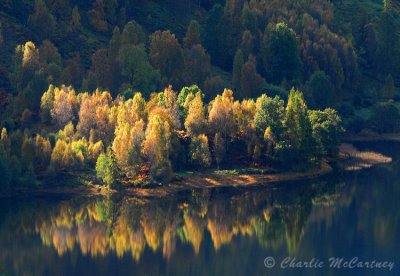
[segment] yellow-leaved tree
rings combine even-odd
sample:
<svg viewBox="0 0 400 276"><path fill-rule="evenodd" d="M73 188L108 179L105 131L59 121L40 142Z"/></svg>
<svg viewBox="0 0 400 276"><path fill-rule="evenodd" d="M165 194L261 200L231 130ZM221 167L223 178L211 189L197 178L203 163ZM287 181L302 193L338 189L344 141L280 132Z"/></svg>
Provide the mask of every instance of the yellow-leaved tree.
<svg viewBox="0 0 400 276"><path fill-rule="evenodd" d="M169 159L170 135L171 137L170 127L169 123L156 114L150 117L145 134L145 140L143 144L143 152L149 162L150 166L150 176L155 180L162 183L167 182L170 180L172 173L171 163Z"/></svg>

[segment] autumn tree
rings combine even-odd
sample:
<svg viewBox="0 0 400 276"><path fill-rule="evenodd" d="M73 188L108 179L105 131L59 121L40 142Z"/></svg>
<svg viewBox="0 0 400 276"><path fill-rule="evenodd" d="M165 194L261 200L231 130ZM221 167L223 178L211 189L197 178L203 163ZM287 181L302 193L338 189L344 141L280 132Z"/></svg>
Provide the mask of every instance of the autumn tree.
<svg viewBox="0 0 400 276"><path fill-rule="evenodd" d="M285 79L289 81L293 80L298 75L300 67L299 48L295 32L284 23L279 23L274 26L267 28L264 37L265 48L264 53L264 64L267 75L267 79L275 84L279 84Z"/></svg>
<svg viewBox="0 0 400 276"><path fill-rule="evenodd" d="M113 73L112 76L112 89L114 90L118 90L120 86L120 79L121 75L120 70L121 72L119 61L119 55L121 48L121 33L119 28L115 27L113 31L112 36L109 43L108 52L108 57L110 66Z"/></svg>
<svg viewBox="0 0 400 276"><path fill-rule="evenodd" d="M137 94L136 92L132 100L132 107L136 114L137 114L138 118L143 119L145 118L145 108L146 102L144 98L141 93L138 92Z"/></svg>
<svg viewBox="0 0 400 276"><path fill-rule="evenodd" d="M166 77L168 82L175 85L180 84L184 66L184 62L182 50L181 46L178 41L174 34L169 31L157 31L151 35L150 40L150 59L151 63L156 69L160 70L161 75Z"/></svg>
<svg viewBox="0 0 400 276"><path fill-rule="evenodd" d="M201 44L200 35L200 27L199 23L195 20L192 20L189 25L184 39L183 42L184 47L189 49L195 45Z"/></svg>
<svg viewBox="0 0 400 276"><path fill-rule="evenodd" d="M49 11L47 7L45 2L42 0L35 0L35 5L34 12L33 14L29 16L28 21L29 26L34 30L41 40L52 36L56 28L56 22L53 16Z"/></svg>
<svg viewBox="0 0 400 276"><path fill-rule="evenodd" d="M224 159L226 152L226 141L221 134L222 133L217 132L214 136L213 143L214 144L213 149L214 155L217 165L218 170L219 170L220 164L223 159Z"/></svg>
<svg viewBox="0 0 400 276"><path fill-rule="evenodd" d="M7 158L9 158L11 154L11 140L9 136L6 128L2 128L0 136L0 144L2 144L4 152Z"/></svg>
<svg viewBox="0 0 400 276"><path fill-rule="evenodd" d="M244 64L244 59L243 52L239 49L238 49L235 55L233 63L232 76L232 82L233 86L236 90L240 89L240 84L242 68Z"/></svg>
<svg viewBox="0 0 400 276"><path fill-rule="evenodd" d="M88 161L90 165L95 165L96 162L101 153L105 153L103 152L105 151L103 142L101 141L94 142L93 140L89 140L89 144L87 150L88 150L87 155L87 161Z"/></svg>
<svg viewBox="0 0 400 276"><path fill-rule="evenodd" d="M210 125L212 134L219 132L222 138L226 140L233 135L235 129L235 125L233 109L234 100L232 91L226 88L222 95L218 95L210 104L209 111L209 116L208 121Z"/></svg>
<svg viewBox="0 0 400 276"><path fill-rule="evenodd" d="M91 25L98 31L102 32L106 32L108 29L108 24L106 20L106 16L104 8L104 0L94 0L93 3L92 8L89 12L90 20Z"/></svg>
<svg viewBox="0 0 400 276"><path fill-rule="evenodd" d="M11 155L11 140L9 136L6 128L3 128L1 132L0 139L0 175L2 175L2 177L0 177L0 188L2 191L6 191L9 187L10 180L12 180L21 174L12 169L11 163L13 159L16 159L15 155Z"/></svg>
<svg viewBox="0 0 400 276"><path fill-rule="evenodd" d="M15 54L13 58L13 70L11 78L15 89L17 93L21 92L26 87L33 77L35 73L35 71L39 70L39 54L38 50L33 42L29 41L24 44L16 46Z"/></svg>
<svg viewBox="0 0 400 276"><path fill-rule="evenodd" d="M290 92L286 108L285 121L285 141L286 151L285 156L281 156L289 163L297 161L308 161L315 153L315 147L310 120L308 116L306 103L304 101L303 94L299 91L293 88Z"/></svg>
<svg viewBox="0 0 400 276"><path fill-rule="evenodd" d="M211 157L208 144L208 137L203 134L199 134L201 135L195 136L193 137L191 141L190 148L190 161L194 166L199 167L205 168L210 166L211 162Z"/></svg>
<svg viewBox="0 0 400 276"><path fill-rule="evenodd" d="M203 39L205 47L218 65L223 65L224 61L219 58L224 50L222 46L223 44L223 39L222 35L223 29L224 12L223 7L219 4L217 4L208 12L204 28L203 35Z"/></svg>
<svg viewBox="0 0 400 276"><path fill-rule="evenodd" d="M163 92L158 93L157 98L157 106L162 108L165 109L166 115L168 115L163 117L164 121L166 118L169 122L170 128L175 130L180 129L181 125L180 115L176 92L172 89L172 86L167 86L169 87L165 88ZM163 111L159 109L155 109L155 111L149 112L154 114L157 113L157 110L162 112L161 113L162 115ZM150 113L149 116L151 115Z"/></svg>
<svg viewBox="0 0 400 276"><path fill-rule="evenodd" d="M61 76L62 68L62 61L61 56L58 50L54 45L54 44L47 40L44 40L41 45L39 49L39 59L41 70L48 83L58 84L60 80Z"/></svg>
<svg viewBox="0 0 400 276"><path fill-rule="evenodd" d="M46 2L51 12L54 16L55 18L60 20L61 21L66 21L69 19L70 11L71 10L69 4L70 4L68 0L51 0Z"/></svg>
<svg viewBox="0 0 400 276"><path fill-rule="evenodd" d="M229 70L232 66L233 58L236 48L232 46L236 44L240 34L240 20L237 15L233 16L230 16L224 13L224 8L220 4L216 4L208 13L204 25L202 41L204 46L212 57L213 63L221 67L226 70Z"/></svg>
<svg viewBox="0 0 400 276"><path fill-rule="evenodd" d="M313 137L317 144L317 152L321 155L337 156L342 134L344 131L340 117L334 109L328 108L322 111L318 110L313 110L309 111L309 116L312 128Z"/></svg>
<svg viewBox="0 0 400 276"><path fill-rule="evenodd" d="M310 79L306 82L308 92L306 95L307 102L313 107L318 108L324 108L333 104L334 96L334 89L332 84L328 76L322 71L316 71L311 75Z"/></svg>
<svg viewBox="0 0 400 276"><path fill-rule="evenodd" d="M84 70L83 66L81 62L81 58L79 53L75 53L71 58L65 61L64 67L61 76L62 83L66 84L67 85L72 85L75 87L81 87L82 83L82 77L84 74Z"/></svg>
<svg viewBox="0 0 400 276"><path fill-rule="evenodd" d="M250 157L254 153L254 148L257 144L256 133L256 127L254 122L254 118L256 114L256 102L252 99L240 101L235 101L234 106L234 113L235 123L237 126L237 131L238 137L245 141L247 148L247 152Z"/></svg>
<svg viewBox="0 0 400 276"><path fill-rule="evenodd" d="M52 149L49 139L47 139L38 134L35 138L34 144L35 152L35 157L34 162L35 166L40 167L41 170L46 170L49 164L50 164Z"/></svg>
<svg viewBox="0 0 400 276"><path fill-rule="evenodd" d="M94 141L103 141L106 146L111 144L115 126L112 122L110 115L110 108L112 104L112 98L109 92L96 90L92 95L86 93L82 95L80 108L79 113L79 121L77 126L77 130L80 135L89 138L92 130L92 137Z"/></svg>
<svg viewBox="0 0 400 276"><path fill-rule="evenodd" d="M254 119L254 123L258 134L260 137L264 137L265 132L269 127L271 134L273 135L275 142L281 141L284 130L285 109L284 105L284 101L277 96L273 98L269 97L265 94L264 94L257 98L256 106L256 110Z"/></svg>
<svg viewBox="0 0 400 276"><path fill-rule="evenodd" d="M246 29L252 33L256 33L258 28L258 24L257 11L256 9L250 8L248 3L246 2L245 1L241 14L241 22L245 30Z"/></svg>
<svg viewBox="0 0 400 276"><path fill-rule="evenodd" d="M128 177L138 172L139 168L142 163L141 156L141 146L144 139L144 120L140 120L135 122L120 122L117 126L115 130L115 137L113 142L112 147L115 157L122 172L126 174Z"/></svg>
<svg viewBox="0 0 400 276"><path fill-rule="evenodd" d="M73 123L71 122L67 123L64 128L59 130L58 133L58 140L60 140L60 139L69 143L73 141L75 138L75 127Z"/></svg>
<svg viewBox="0 0 400 276"><path fill-rule="evenodd" d="M187 116L184 124L186 129L189 134L193 137L200 134L205 132L206 122L205 110L203 102L203 99L200 91L195 94L195 95L193 99L187 103L188 107Z"/></svg>
<svg viewBox="0 0 400 276"><path fill-rule="evenodd" d="M55 64L59 66L61 66L62 61L61 56L57 48L52 42L48 40L44 40L38 50L39 54L39 61L42 67L51 64Z"/></svg>
<svg viewBox="0 0 400 276"><path fill-rule="evenodd" d="M41 113L40 114L42 121L42 122L47 123L51 121L52 117L51 112L53 108L54 104L55 91L55 87L52 85L50 85L48 89L42 96L40 104Z"/></svg>
<svg viewBox="0 0 400 276"><path fill-rule="evenodd" d="M265 81L257 71L255 58L252 56L250 56L247 62L243 65L241 69L240 86L240 94L242 98L247 98L254 97L259 94L259 89L260 91L261 86L265 85Z"/></svg>
<svg viewBox="0 0 400 276"><path fill-rule="evenodd" d="M210 57L202 46L198 44L193 46L189 49L185 49L183 53L184 53L184 57L185 79L186 83L189 84L196 83L194 84L202 85L209 74L211 65L210 62Z"/></svg>
<svg viewBox="0 0 400 276"><path fill-rule="evenodd" d="M100 154L97 160L96 165L96 174L98 178L110 188L113 189L117 188L118 182L120 176L119 174L119 170L118 166L111 149L107 149L107 153L104 153Z"/></svg>
<svg viewBox="0 0 400 276"><path fill-rule="evenodd" d="M125 47L121 49L119 56L119 62L121 65L122 75L128 78L130 82L137 91L141 91L145 95L147 96L157 88L157 85L160 79L160 75L159 71L154 69L149 62L147 54L143 45L135 46L131 45Z"/></svg>
<svg viewBox="0 0 400 276"><path fill-rule="evenodd" d="M41 67L39 59L39 51L33 42L29 41L24 44L17 46L13 60L13 72L11 76L12 83L14 84L15 92L19 93L16 99L15 112L21 112L26 108L35 111L38 109L41 95L48 85L45 74L45 71Z"/></svg>
<svg viewBox="0 0 400 276"><path fill-rule="evenodd" d="M75 92L71 87L62 86L61 88L56 88L54 91L54 101L53 106L51 110L51 115L56 124L60 127L65 126L68 122L73 121L76 117L77 108L78 104ZM53 97L50 94L49 97ZM48 93L52 93L51 91Z"/></svg>
<svg viewBox="0 0 400 276"><path fill-rule="evenodd" d="M74 132L73 125L69 123L66 127L61 134L55 145L51 154L50 166L50 170L54 172L67 171L73 170L77 171L81 170L85 168L85 164L88 159L88 144L86 139L75 140L68 138L73 136L69 133L66 139L66 132Z"/></svg>
<svg viewBox="0 0 400 276"><path fill-rule="evenodd" d="M187 102L187 97L190 95L194 96L197 92L200 92L202 95L202 92L199 87L198 85L194 84L190 86L184 86L181 90L178 96L177 101L178 104L181 109L185 109L185 105ZM186 114L185 112L185 116L186 118Z"/></svg>
<svg viewBox="0 0 400 276"><path fill-rule="evenodd" d="M145 44L146 42L146 36L140 24L139 24L135 21L129 21L125 26L121 35L121 42L122 46L130 45L134 45Z"/></svg>
<svg viewBox="0 0 400 276"><path fill-rule="evenodd" d="M247 30L243 32L240 48L243 52L244 57L247 59L250 55L254 54L255 42L255 40L252 34L249 30Z"/></svg>
<svg viewBox="0 0 400 276"><path fill-rule="evenodd" d="M243 6L246 1L244 0L227 0L224 9L226 14L230 15L231 16L237 16L241 15L242 10Z"/></svg>
<svg viewBox="0 0 400 276"><path fill-rule="evenodd" d="M206 91L205 95L205 99L208 101L212 100L219 93L225 89L228 85L228 84L222 77L218 75L214 75L207 78L204 83L204 91Z"/></svg>
<svg viewBox="0 0 400 276"><path fill-rule="evenodd" d="M22 91L18 96L17 100L17 104L15 107L15 111L17 111L21 108L25 107L25 109L29 109L30 111L35 112L39 110L40 105L39 105L42 92L48 87L48 83L42 71L38 71L40 72L35 72L33 77L26 87Z"/></svg>
<svg viewBox="0 0 400 276"><path fill-rule="evenodd" d="M98 88L105 88L103 89L111 88L112 82L112 70L111 66L109 62L108 53L107 49L98 49L92 56L91 61L92 59L91 70L94 74L96 78L96 83Z"/></svg>
<svg viewBox="0 0 400 276"><path fill-rule="evenodd" d="M170 135L171 135L170 128L169 124L157 115L155 115L150 117L146 130L145 135L145 139L143 145L143 152L149 162L150 166L150 174L153 179L159 182L163 183L168 182L171 177L172 172L171 163L169 159Z"/></svg>

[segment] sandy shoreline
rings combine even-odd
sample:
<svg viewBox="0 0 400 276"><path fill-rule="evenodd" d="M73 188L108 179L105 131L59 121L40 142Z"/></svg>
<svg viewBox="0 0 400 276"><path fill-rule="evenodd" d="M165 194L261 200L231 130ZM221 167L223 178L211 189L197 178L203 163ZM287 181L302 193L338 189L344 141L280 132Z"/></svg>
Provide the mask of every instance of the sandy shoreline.
<svg viewBox="0 0 400 276"><path fill-rule="evenodd" d="M204 189L222 187L243 187L264 186L270 183L296 181L317 178L332 172L332 168L327 162L322 162L320 167L306 172L289 172L273 174L267 174L263 175L259 174L249 175L250 174L229 175L207 174L198 173L190 177L184 177L178 181L174 181L166 185L155 188L147 189L137 187L129 188L123 192L124 194L131 195L136 195L146 197L160 197L186 190L197 189Z"/></svg>
<svg viewBox="0 0 400 276"><path fill-rule="evenodd" d="M149 198L160 197L175 194L182 191L196 189L206 189L220 187L245 187L264 186L271 183L295 181L317 178L332 172L332 167L326 162L321 162L320 167L304 172L287 172L272 174L256 174L222 175L214 173L196 173L190 176L180 177L174 180L170 183L166 185L147 188L135 187L126 188L119 191L110 190L106 187L99 185L91 185L75 187L59 187L53 188L49 187L45 187L33 190L29 189L22 189L14 192L12 196L19 196L66 195L80 195L89 196L119 194L126 196L133 196Z"/></svg>

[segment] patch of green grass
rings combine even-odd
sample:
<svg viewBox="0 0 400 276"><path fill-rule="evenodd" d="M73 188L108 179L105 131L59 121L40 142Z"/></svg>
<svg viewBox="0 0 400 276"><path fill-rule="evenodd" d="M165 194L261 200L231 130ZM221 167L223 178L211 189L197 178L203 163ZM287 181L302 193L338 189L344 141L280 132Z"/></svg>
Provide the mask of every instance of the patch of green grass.
<svg viewBox="0 0 400 276"><path fill-rule="evenodd" d="M272 174L278 172L274 169L270 168L262 168L248 167L244 167L242 168L238 168L222 170L215 170L214 173L218 175L247 175L266 174Z"/></svg>
<svg viewBox="0 0 400 276"><path fill-rule="evenodd" d="M239 175L240 173L241 172L237 169L233 169L231 170L216 170L215 169L214 174L221 175Z"/></svg>

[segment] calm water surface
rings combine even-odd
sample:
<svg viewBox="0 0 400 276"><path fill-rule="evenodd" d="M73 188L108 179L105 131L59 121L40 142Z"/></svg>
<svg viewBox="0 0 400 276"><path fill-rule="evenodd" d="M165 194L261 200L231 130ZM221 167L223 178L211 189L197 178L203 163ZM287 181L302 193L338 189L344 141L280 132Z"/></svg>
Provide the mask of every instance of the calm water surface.
<svg viewBox="0 0 400 276"><path fill-rule="evenodd" d="M69 198L41 197L0 201L0 275L259 275L400 275L400 143L370 143L357 145L362 148L369 148L393 157L393 163L357 172L337 174L322 180L282 184L249 190L239 189L218 189L187 192L171 197L154 200L130 199L115 197ZM358 256L360 261L388 261L396 263L394 269L329 269L331 256L348 260ZM314 258L314 266L323 262L323 268L281 268L281 263L287 256L297 262L309 262ZM275 268L266 268L264 264L265 257L274 257Z"/></svg>

